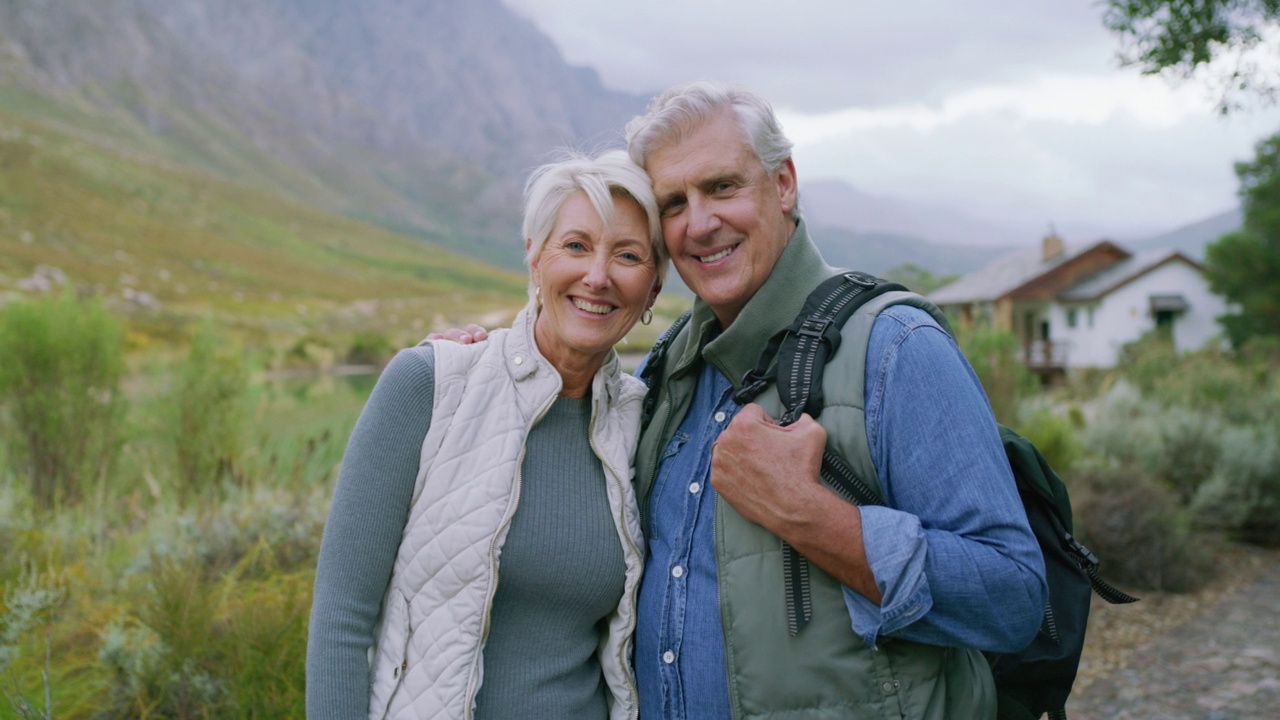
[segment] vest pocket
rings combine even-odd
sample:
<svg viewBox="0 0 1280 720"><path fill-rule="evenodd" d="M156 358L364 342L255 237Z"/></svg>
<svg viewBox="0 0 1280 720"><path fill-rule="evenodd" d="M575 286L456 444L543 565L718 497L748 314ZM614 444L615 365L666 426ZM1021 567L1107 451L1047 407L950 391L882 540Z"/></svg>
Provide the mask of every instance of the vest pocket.
<svg viewBox="0 0 1280 720"><path fill-rule="evenodd" d="M401 593L394 588L389 591L383 613L371 680L369 718L376 720L387 717L392 699L403 681L407 665L407 652L410 633L407 602Z"/></svg>

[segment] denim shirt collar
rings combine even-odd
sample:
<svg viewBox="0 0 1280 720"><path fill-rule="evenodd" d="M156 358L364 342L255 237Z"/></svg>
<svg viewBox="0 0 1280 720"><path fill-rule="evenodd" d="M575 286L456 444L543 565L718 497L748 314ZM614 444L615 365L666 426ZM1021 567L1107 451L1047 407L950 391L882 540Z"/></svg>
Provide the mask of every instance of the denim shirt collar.
<svg viewBox="0 0 1280 720"><path fill-rule="evenodd" d="M710 306L699 298L695 300L690 327L698 341L689 343L674 368L677 373L695 361L700 355L722 372L737 388L746 372L754 367L761 352L772 335L792 322L814 287L837 272L827 265L808 235L805 222L801 220L766 281L747 303L732 324L717 336L713 331L718 327L718 322Z"/></svg>

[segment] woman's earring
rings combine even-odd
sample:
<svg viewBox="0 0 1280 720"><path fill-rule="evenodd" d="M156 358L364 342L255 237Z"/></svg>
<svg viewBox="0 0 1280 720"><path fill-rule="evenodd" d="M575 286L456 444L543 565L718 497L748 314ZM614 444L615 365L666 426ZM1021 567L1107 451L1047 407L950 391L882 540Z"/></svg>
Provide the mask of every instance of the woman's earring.
<svg viewBox="0 0 1280 720"><path fill-rule="evenodd" d="M640 322L645 325L649 325L653 318L653 314L651 308L646 308L641 315Z"/></svg>
<svg viewBox="0 0 1280 720"><path fill-rule="evenodd" d="M542 299L540 286L535 288L535 300L537 309L542 307Z"/></svg>

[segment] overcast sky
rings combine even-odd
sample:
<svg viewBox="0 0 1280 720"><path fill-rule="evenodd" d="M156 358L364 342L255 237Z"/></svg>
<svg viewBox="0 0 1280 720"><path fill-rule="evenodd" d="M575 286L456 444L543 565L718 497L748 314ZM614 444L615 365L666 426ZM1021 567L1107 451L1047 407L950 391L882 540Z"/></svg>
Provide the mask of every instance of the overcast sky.
<svg viewBox="0 0 1280 720"><path fill-rule="evenodd" d="M950 205L980 219L1041 231L1052 223L1070 240L1086 240L1085 235L1136 238L1189 224L1237 205L1233 161L1251 158L1254 142L1280 129L1280 108L1253 109L1223 118L1215 112L1216 97L1204 84L1175 84L1117 66L1117 41L1101 25L1101 10L1090 0L803 0L787 3L758 0L502 0L552 37L570 63L594 67L608 87L645 94L685 81L708 78L747 84L771 99L796 147L794 154L800 180L839 177L865 193Z"/></svg>

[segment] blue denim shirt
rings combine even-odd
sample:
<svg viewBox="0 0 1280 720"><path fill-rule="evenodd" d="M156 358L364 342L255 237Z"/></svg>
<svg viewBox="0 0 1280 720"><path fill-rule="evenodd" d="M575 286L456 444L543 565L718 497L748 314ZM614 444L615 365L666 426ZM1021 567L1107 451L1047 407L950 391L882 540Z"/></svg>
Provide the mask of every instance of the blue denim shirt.
<svg viewBox="0 0 1280 720"><path fill-rule="evenodd" d="M1026 626L1017 620L1030 608L1039 613L1045 593L1043 560L1028 527L982 386L954 343L924 311L899 305L882 312L873 327L868 350L865 383L867 436L889 507L864 507L861 512L865 553L884 599L879 606L846 588L845 599L853 630L870 646L889 636L946 646L967 646L1000 652L1018 649L1004 628ZM737 410L728 380L709 364L704 364L690 409L664 454L649 501L648 554L639 599L636 662L642 718L728 719L730 715L714 553L713 491L710 485L710 447Z"/></svg>

